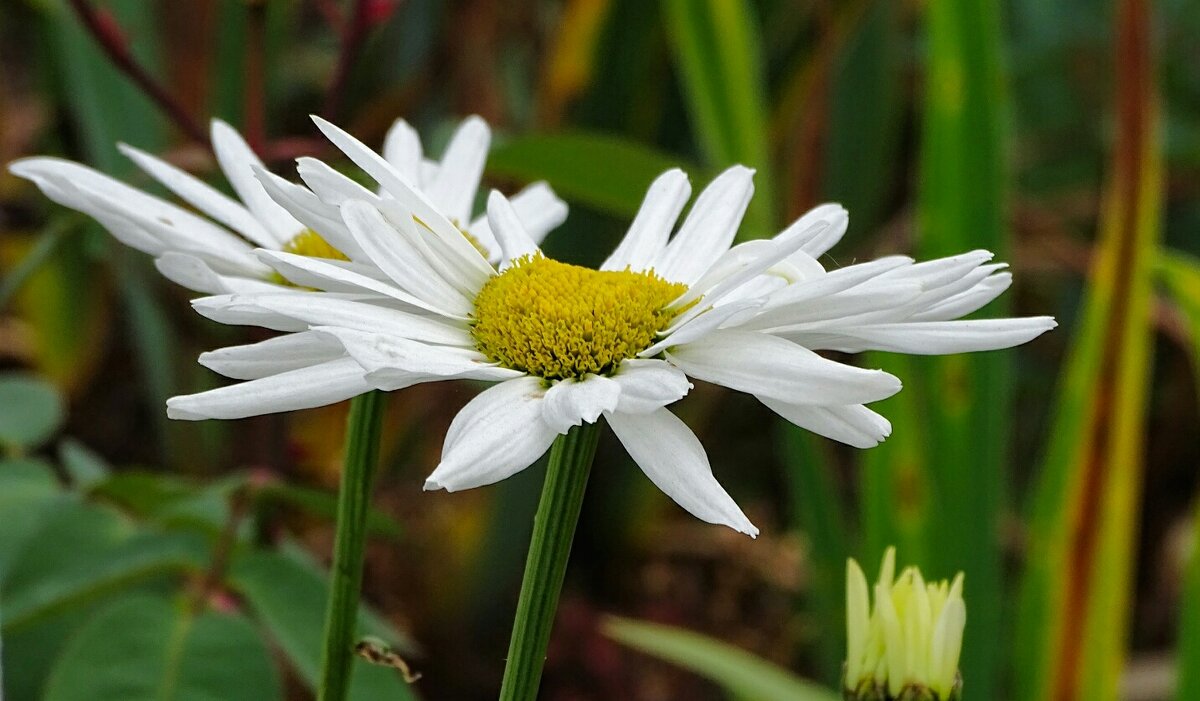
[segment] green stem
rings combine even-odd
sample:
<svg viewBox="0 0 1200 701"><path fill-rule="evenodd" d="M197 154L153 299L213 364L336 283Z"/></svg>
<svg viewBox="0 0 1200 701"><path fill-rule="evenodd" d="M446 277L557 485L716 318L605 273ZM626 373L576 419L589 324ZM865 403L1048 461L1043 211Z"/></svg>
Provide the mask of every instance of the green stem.
<svg viewBox="0 0 1200 701"><path fill-rule="evenodd" d="M339 490L331 589L326 614L318 701L344 701L347 697L352 668L365 547L367 519L373 473L377 464L384 402L382 391L372 391L352 399L347 426L344 463Z"/></svg>
<svg viewBox="0 0 1200 701"><path fill-rule="evenodd" d="M557 438L551 449L549 464L537 512L518 603L500 696L501 701L533 701L537 696L547 648L574 534L599 436L599 423L573 427L567 434Z"/></svg>

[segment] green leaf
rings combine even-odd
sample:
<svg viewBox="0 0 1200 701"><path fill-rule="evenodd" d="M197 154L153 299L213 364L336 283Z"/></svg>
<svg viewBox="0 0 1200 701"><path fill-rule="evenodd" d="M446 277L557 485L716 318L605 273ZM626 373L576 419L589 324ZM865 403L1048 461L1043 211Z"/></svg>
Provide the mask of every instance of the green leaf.
<svg viewBox="0 0 1200 701"><path fill-rule="evenodd" d="M1120 0L1114 13L1116 84L1115 136L1099 231L1083 306L1082 320L1072 342L1056 403L1050 440L1034 490L1015 656L1018 682L1014 698L1034 700L1117 699L1127 644L1136 559L1135 544L1144 467L1146 411L1152 375L1153 272L1160 235L1164 190L1159 103L1149 7L1135 0Z"/></svg>
<svg viewBox="0 0 1200 701"><path fill-rule="evenodd" d="M839 695L798 677L783 669L732 646L686 630L628 619L612 617L603 626L605 634L623 644L650 655L683 667L718 684L735 697L760 701L838 701Z"/></svg>
<svg viewBox="0 0 1200 701"><path fill-rule="evenodd" d="M65 495L53 505L53 517L43 519L42 527L25 539L25 546L10 564L9 573L0 592L4 605L0 610L0 625L6 631L22 628L61 611L172 572L200 568L207 562L206 549L197 539L181 534L136 533L130 523L111 509L83 502Z"/></svg>
<svg viewBox="0 0 1200 701"><path fill-rule="evenodd" d="M664 18L682 82L694 133L710 168L721 169L739 163L757 169L756 191L739 238L757 238L769 235L774 221L773 181L767 143L769 132L764 94L765 77L761 64L761 40L750 2L743 0L671 0L663 4Z"/></svg>
<svg viewBox="0 0 1200 701"><path fill-rule="evenodd" d="M291 665L309 688L315 688L319 673L325 605L329 592L328 577L295 554L253 552L238 557L232 565L229 585L242 596L253 613L284 653ZM356 659L349 698L359 701L414 698L412 692L393 669L371 665ZM360 613L359 632L381 638L393 647L405 651L414 650L411 641L364 608Z"/></svg>
<svg viewBox="0 0 1200 701"><path fill-rule="evenodd" d="M242 615L208 611L195 615L183 606L157 596L135 595L114 602L97 613L60 654L46 686L45 701L269 701L282 698L281 683L264 644L251 624Z"/></svg>
<svg viewBox="0 0 1200 701"><path fill-rule="evenodd" d="M648 186L656 176L674 167L687 167L679 158L615 136L584 132L565 132L560 134L529 136L510 139L496 146L489 156L487 167L492 176L527 181L546 180L561 196L613 214L631 216L636 213Z"/></svg>
<svg viewBox="0 0 1200 701"><path fill-rule="evenodd" d="M260 500L267 503L276 503L291 506L310 514L333 520L337 511L337 496L326 491L293 485L282 482L273 482L264 486L256 492ZM373 507L368 513L367 520L368 533L394 539L398 539L402 531L400 524L387 514Z"/></svg>
<svg viewBox="0 0 1200 701"><path fill-rule="evenodd" d="M19 449L35 448L50 438L61 426L64 416L64 404L61 396L53 386L35 377L17 373L5 373L0 376L0 444Z"/></svg>
<svg viewBox="0 0 1200 701"><path fill-rule="evenodd" d="M0 461L0 512L3 516L3 525L0 529L0 583L4 582L11 562L20 552L29 536L39 528L49 506L54 503L60 492L60 488L50 466L40 461L28 459Z"/></svg>
<svg viewBox="0 0 1200 701"><path fill-rule="evenodd" d="M58 453L60 463L70 478L72 486L78 489L86 491L108 479L112 468L97 454L80 442L72 438L67 438L60 443Z"/></svg>

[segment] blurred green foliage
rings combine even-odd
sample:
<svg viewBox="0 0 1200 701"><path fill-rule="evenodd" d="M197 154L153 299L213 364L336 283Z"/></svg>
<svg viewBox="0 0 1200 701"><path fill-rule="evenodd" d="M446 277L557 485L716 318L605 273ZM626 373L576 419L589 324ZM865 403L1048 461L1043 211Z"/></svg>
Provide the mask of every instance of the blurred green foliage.
<svg viewBox="0 0 1200 701"><path fill-rule="evenodd" d="M770 690L741 684L776 679L787 699L793 679L705 638L628 621L599 624L598 611L683 623L832 687L843 655L843 565L848 555L872 563L889 543L937 578L965 570L968 620L963 667L969 699L1054 698L1052 676L1089 680L1088 698L1113 698L1121 669L1163 656L1179 637L1177 698L1192 698L1199 672L1197 561L1169 545L1180 526L1194 535L1200 342L1200 70L1193 54L1200 23L1194 0L990 3L783 0L442 2L383 2L346 87L342 122L375 145L397 115L417 124L435 154L458 115L478 111L499 130L487 176L502 189L545 178L573 205L570 221L546 243L555 256L595 263L620 235L655 174L683 166L698 187L733 161L757 167L757 195L741 236L765 237L823 198L845 202L854 217L848 237L822 262L828 267L895 251L927 257L984 247L1013 264L1017 287L983 313L1055 313L1063 326L1027 349L930 361L874 355L858 360L904 378L906 391L876 407L896 429L884 446L858 453L770 421L760 409L702 387L678 408L701 434L719 478L766 528L758 543L733 545L711 527L693 526L602 444L547 672L546 698L693 698L773 698ZM230 698L303 698L315 679L326 578L311 553L325 554L341 428L340 410L251 422L170 425L162 399L216 382L190 361L201 350L250 338L199 320L144 260L6 176L0 180L0 354L23 374L0 378L0 626L6 699L195 698L210 687ZM387 616L366 615L363 629L404 644L386 620L411 620L426 652L420 689L430 698L487 698L495 691L540 472L455 498L418 494L450 412L465 394L453 389L408 392L393 401L388 462L371 528L381 547L368 560L367 595ZM211 115L266 132L250 136L280 173L300 151L329 156L305 116L319 109L339 51L342 2L93 0L119 25L132 52L201 124ZM25 0L0 7L5 77L0 93L0 160L42 151L78 159L145 187L114 148L121 139L209 176L213 163L110 63L60 0ZM1158 77L1162 130L1143 143L1149 202L1119 198L1114 154L1127 133L1113 96L1122 62L1112 48L1129 6L1148 13L1156 32L1145 80ZM361 665L355 680L362 698L405 697L395 671ZM713 680L706 686L618 648L608 635ZM1085 461L1098 434L1127 446ZM1120 209L1139 212L1136 228L1113 224ZM245 466L267 467L273 478L257 483ZM1023 590L1021 635L1009 621ZM1112 316L1123 301L1135 305L1135 319ZM1124 380L1098 373L1102 355ZM1086 462L1097 490L1077 481ZM1170 694L1151 685L1140 699ZM1098 563L1081 572L1063 562Z"/></svg>

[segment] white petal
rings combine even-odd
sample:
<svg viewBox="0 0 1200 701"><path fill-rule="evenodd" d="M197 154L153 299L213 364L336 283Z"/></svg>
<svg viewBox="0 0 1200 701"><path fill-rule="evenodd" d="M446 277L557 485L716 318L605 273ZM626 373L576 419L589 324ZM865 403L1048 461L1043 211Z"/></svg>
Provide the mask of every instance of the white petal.
<svg viewBox="0 0 1200 701"><path fill-rule="evenodd" d="M318 159L309 157L297 158L297 173L309 188L323 201L332 205L340 205L349 200L364 200L372 203L379 198L374 193Z"/></svg>
<svg viewBox="0 0 1200 701"><path fill-rule="evenodd" d="M411 182L419 183L419 168L423 156L420 138L416 130L403 119L397 119L389 129L385 137L382 152L384 159Z"/></svg>
<svg viewBox="0 0 1200 701"><path fill-rule="evenodd" d="M677 327L668 328L666 336L645 350L639 353L638 357L651 358L667 348L692 342L700 339L709 333L724 326L735 327L751 317L762 304L762 299L747 299L705 310Z"/></svg>
<svg viewBox="0 0 1200 701"><path fill-rule="evenodd" d="M167 400L167 417L180 420L231 419L317 407L337 403L372 389L363 376L363 369L351 358L341 358L321 364L194 394L173 397Z"/></svg>
<svg viewBox="0 0 1200 701"><path fill-rule="evenodd" d="M542 415L543 421L558 433L565 434L572 426L578 426L582 423L594 423L602 413L616 409L622 386L611 378L588 374L582 380L568 379L557 382L548 390L542 403L543 411Z"/></svg>
<svg viewBox="0 0 1200 701"><path fill-rule="evenodd" d="M722 173L700 194L679 231L659 256L653 266L657 273L666 279L690 284L702 275L731 245L754 190L752 178L754 171L743 166L733 166Z"/></svg>
<svg viewBox="0 0 1200 701"><path fill-rule="evenodd" d="M300 332L308 329L308 324L295 318L277 313L259 306L232 302L240 295L225 294L194 299L191 303L194 310L202 316L222 324L257 326L268 329L287 332Z"/></svg>
<svg viewBox="0 0 1200 701"><path fill-rule="evenodd" d="M227 377L243 380L258 379L331 361L345 355L341 344L325 335L309 332L300 332L275 337L256 343L224 348L200 354L199 364Z"/></svg>
<svg viewBox="0 0 1200 701"><path fill-rule="evenodd" d="M341 219L339 208L322 200L307 188L288 181L261 168L256 167L253 172L270 197L286 209L307 228L316 232L336 249L355 261L364 261L366 256L352 237Z"/></svg>
<svg viewBox="0 0 1200 701"><path fill-rule="evenodd" d="M813 404L856 404L873 402L890 396L901 390L901 382L893 376L878 370L865 370L826 359L799 345L762 333L723 330L710 333L700 341L676 347L667 352L666 359L692 377L741 391L794 403Z"/></svg>
<svg viewBox="0 0 1200 701"><path fill-rule="evenodd" d="M432 232L447 255L453 256L455 264L462 267L464 274L472 275L472 281L480 286L495 272L484 258L445 215L409 180L403 176L380 156L344 131L319 117L313 116L313 120L324 134L357 165L377 181L381 187Z"/></svg>
<svg viewBox="0 0 1200 701"><path fill-rule="evenodd" d="M420 235L412 218L402 218L397 229L372 204L360 200L347 202L341 207L343 219L355 240L371 261L399 286L449 315L468 315L473 309L472 303L442 277L412 245Z"/></svg>
<svg viewBox="0 0 1200 701"><path fill-rule="evenodd" d="M758 396L759 400L773 411L794 424L825 437L859 448L870 448L876 446L891 434L891 424L886 418L861 405L815 405L793 404L766 397Z"/></svg>
<svg viewBox="0 0 1200 701"><path fill-rule="evenodd" d="M975 312L995 299L1010 287L1012 282L1012 273L1003 272L988 276L970 289L948 298L910 317L909 321L950 321Z"/></svg>
<svg viewBox="0 0 1200 701"><path fill-rule="evenodd" d="M818 258L843 236L848 227L848 215L840 204L826 203L811 209L786 228L777 237L789 237L798 236L802 238L799 250L812 258ZM813 228L813 224L823 220L837 221L835 226L822 228ZM839 212L844 216L836 216Z"/></svg>
<svg viewBox="0 0 1200 701"><path fill-rule="evenodd" d="M990 260L995 256L991 252L980 249L957 255L918 263L910 266L900 267L880 275L880 279L897 280L903 279L920 281L928 289L933 289L953 282L961 278L975 268Z"/></svg>
<svg viewBox="0 0 1200 701"><path fill-rule="evenodd" d="M495 483L525 469L544 454L558 434L542 420L542 400L545 392L541 379L527 376L503 382L484 391L467 404L452 421L447 433L440 463L425 483L425 490L442 489L454 491Z"/></svg>
<svg viewBox="0 0 1200 701"><path fill-rule="evenodd" d="M207 262L193 255L175 252L166 252L154 260L155 266L164 277L191 290L211 294L262 292L279 290L279 286L265 280L217 273Z"/></svg>
<svg viewBox="0 0 1200 701"><path fill-rule="evenodd" d="M650 186L634 220L622 241L600 268L602 270L622 270L626 268L641 270L649 268L666 247L671 232L691 193L691 187L687 176L681 169L671 169L656 178Z"/></svg>
<svg viewBox="0 0 1200 701"><path fill-rule="evenodd" d="M290 291L275 294L239 295L212 299L207 308L222 306L228 309L259 309L289 318L311 326L337 326L365 332L373 332L428 343L466 347L473 347L474 342L464 324L389 308L380 305L329 294L305 291Z"/></svg>
<svg viewBox="0 0 1200 701"><path fill-rule="evenodd" d="M656 486L686 510L705 522L724 525L756 538L758 531L713 476L706 453L693 432L666 408L647 413L631 414L613 413L606 415L609 425L634 460Z"/></svg>
<svg viewBox="0 0 1200 701"><path fill-rule="evenodd" d="M527 255L534 255L540 251L528 235L512 207L504 196L494 189L489 195L487 207L489 223L501 249L501 270L509 266L512 261Z"/></svg>
<svg viewBox="0 0 1200 701"><path fill-rule="evenodd" d="M843 338L840 343L829 339L819 347L846 352L861 352L865 350L879 350L920 355L935 355L1003 349L1022 344L1058 326L1051 316L1017 318L897 323L833 329L832 333ZM805 338L805 333L781 334L785 338Z"/></svg>
<svg viewBox="0 0 1200 701"><path fill-rule="evenodd" d="M792 284L773 294L767 302L767 307L772 308L789 304L795 304L818 299L854 288L878 277L884 272L912 265L912 259L904 256L890 256L865 263L835 269L827 273Z"/></svg>
<svg viewBox="0 0 1200 701"><path fill-rule="evenodd" d="M470 116L463 121L451 139L441 160L436 177L424 189L429 197L444 213L464 226L468 224L490 145L491 133L487 123L479 116Z"/></svg>
<svg viewBox="0 0 1200 701"><path fill-rule="evenodd" d="M333 292L372 293L392 298L418 308L443 316L448 314L439 308L391 284L378 280L329 260L309 257L278 251L268 251L259 249L258 255L290 281L298 285L327 290ZM451 315L452 318L466 318Z"/></svg>
<svg viewBox="0 0 1200 701"><path fill-rule="evenodd" d="M385 336L381 334L331 326L313 327L312 331L325 333L339 341L345 349L366 372L366 379L379 389L394 390L431 380L454 379L470 379L500 381L522 376L522 372L496 366L475 350L466 348L430 345L400 337Z"/></svg>
<svg viewBox="0 0 1200 701"><path fill-rule="evenodd" d="M134 147L121 143L117 148L149 175L196 208L232 229L259 246L273 247L277 244L274 238L246 207L190 174L168 163Z"/></svg>
<svg viewBox="0 0 1200 701"><path fill-rule="evenodd" d="M253 168L264 165L237 132L222 120L213 120L211 127L212 145L221 169L239 197L249 210L274 238L277 246L281 246L303 231L304 227L285 210L272 200L254 175Z"/></svg>
<svg viewBox="0 0 1200 701"><path fill-rule="evenodd" d="M786 329L802 325L809 327L841 326L846 319L874 313L884 314L891 312L917 299L922 293L921 285L912 281L884 282L871 285L862 285L844 292L828 296L816 301L798 302L777 306L763 312L745 325L746 329Z"/></svg>
<svg viewBox="0 0 1200 701"><path fill-rule="evenodd" d="M620 386L620 394L616 411L622 414L637 414L651 412L675 402L684 397L692 389L692 384L681 370L661 360L630 359L622 361L612 379Z"/></svg>
<svg viewBox="0 0 1200 701"><path fill-rule="evenodd" d="M562 224L568 215L568 205L559 198L547 183L537 182L526 187L508 199L531 240L536 244L540 245L550 231ZM489 262L496 263L500 262L500 248L485 214L472 221L469 231L483 248L489 252Z"/></svg>

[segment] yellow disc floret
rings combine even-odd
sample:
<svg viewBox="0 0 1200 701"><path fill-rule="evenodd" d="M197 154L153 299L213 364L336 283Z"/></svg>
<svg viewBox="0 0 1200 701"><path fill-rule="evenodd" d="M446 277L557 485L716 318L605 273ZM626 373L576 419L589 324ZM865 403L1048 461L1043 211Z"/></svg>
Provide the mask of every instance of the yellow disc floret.
<svg viewBox="0 0 1200 701"><path fill-rule="evenodd" d="M330 244L316 232L311 229L306 229L284 244L283 251L309 257L333 259L343 261L349 261L348 257ZM270 277L271 281L281 285L296 286L278 272L272 272Z"/></svg>
<svg viewBox="0 0 1200 701"><path fill-rule="evenodd" d="M555 261L537 254L520 258L508 269L485 284L475 299L473 334L480 351L502 365L548 379L579 378L589 373L610 375L622 361L653 345L657 332L667 327L679 310L666 307L687 290L686 285L668 282L650 271L598 271Z"/></svg>

